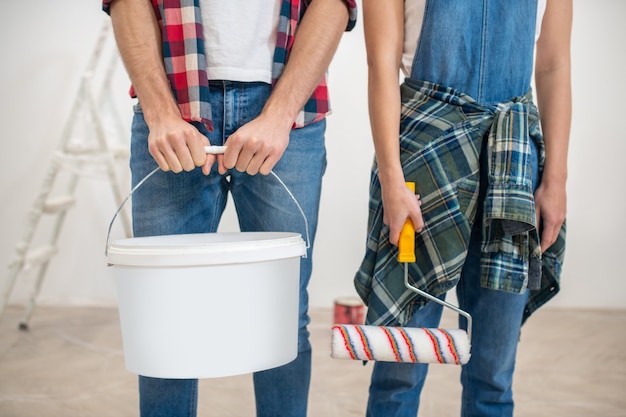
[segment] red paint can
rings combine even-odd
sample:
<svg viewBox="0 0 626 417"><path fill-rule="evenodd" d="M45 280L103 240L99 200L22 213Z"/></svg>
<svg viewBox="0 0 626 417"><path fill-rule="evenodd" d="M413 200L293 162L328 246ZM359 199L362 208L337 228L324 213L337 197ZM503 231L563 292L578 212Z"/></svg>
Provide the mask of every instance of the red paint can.
<svg viewBox="0 0 626 417"><path fill-rule="evenodd" d="M365 304L357 297L341 297L334 300L334 324L363 324L365 320Z"/></svg>

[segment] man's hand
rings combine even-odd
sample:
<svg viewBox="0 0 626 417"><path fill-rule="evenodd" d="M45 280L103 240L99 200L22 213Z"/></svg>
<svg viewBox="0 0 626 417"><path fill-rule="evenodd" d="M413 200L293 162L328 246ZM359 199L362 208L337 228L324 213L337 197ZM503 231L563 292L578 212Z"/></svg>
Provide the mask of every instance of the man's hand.
<svg viewBox="0 0 626 417"><path fill-rule="evenodd" d="M216 159L215 155L207 155L204 148L210 144L207 138L203 135L192 125L180 118L172 117L150 125L150 133L148 139L148 146L151 154L159 166L164 171L171 171L177 173L183 171L190 171L202 165L203 174L207 175Z"/></svg>
<svg viewBox="0 0 626 417"><path fill-rule="evenodd" d="M298 114L326 72L348 22L349 14L345 2L341 0L319 0L310 3L298 27L288 61L259 117L243 126L226 140L227 149L219 166L219 172L223 174L229 169L235 168L239 171L254 175L258 173L265 175L269 174L284 152L288 144L290 131Z"/></svg>
<svg viewBox="0 0 626 417"><path fill-rule="evenodd" d="M265 114L261 114L260 116L241 127L227 139L225 144L227 147L222 161L219 165L219 172L223 174L229 169L235 168L239 171L254 175L258 173L265 175L269 174L282 156L289 143L291 123L288 119L277 120Z"/></svg>

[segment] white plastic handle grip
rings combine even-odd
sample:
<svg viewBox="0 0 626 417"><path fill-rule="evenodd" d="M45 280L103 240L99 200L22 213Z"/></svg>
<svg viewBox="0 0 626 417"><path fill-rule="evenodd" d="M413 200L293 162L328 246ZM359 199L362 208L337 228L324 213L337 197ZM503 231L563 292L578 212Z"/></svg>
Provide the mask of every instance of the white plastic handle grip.
<svg viewBox="0 0 626 417"><path fill-rule="evenodd" d="M217 146L213 145L211 146L205 146L205 152L208 154L222 154L225 152L226 148L226 146Z"/></svg>

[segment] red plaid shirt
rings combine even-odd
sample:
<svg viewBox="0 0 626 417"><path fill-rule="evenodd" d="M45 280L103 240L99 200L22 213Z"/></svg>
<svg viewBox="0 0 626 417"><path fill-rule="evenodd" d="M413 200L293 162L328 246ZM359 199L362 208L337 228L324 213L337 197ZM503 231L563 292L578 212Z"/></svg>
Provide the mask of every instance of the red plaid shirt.
<svg viewBox="0 0 626 417"><path fill-rule="evenodd" d="M167 75L182 116L186 121L199 121L212 128L210 105L208 101L208 79L206 71L206 60L199 0L152 0L155 12L162 28L164 65ZM272 74L274 83L281 75L294 41L294 34L297 26L311 0L282 0ZM301 127L324 118L330 111L326 78L324 77L296 119L293 127ZM346 30L351 30L356 23L357 11L356 0L344 0L350 9L350 19ZM102 0L103 11L108 12L112 0Z"/></svg>

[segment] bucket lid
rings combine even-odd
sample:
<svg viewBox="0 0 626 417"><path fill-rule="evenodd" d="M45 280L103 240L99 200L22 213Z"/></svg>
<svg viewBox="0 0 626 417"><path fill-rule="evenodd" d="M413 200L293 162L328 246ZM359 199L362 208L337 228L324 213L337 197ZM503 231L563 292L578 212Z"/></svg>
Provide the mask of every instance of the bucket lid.
<svg viewBox="0 0 626 417"><path fill-rule="evenodd" d="M306 252L306 246L300 234L281 232L243 232L239 233L212 233L168 235L123 239L113 242L108 249L108 261L109 265L132 266L194 266L257 262L304 256Z"/></svg>

